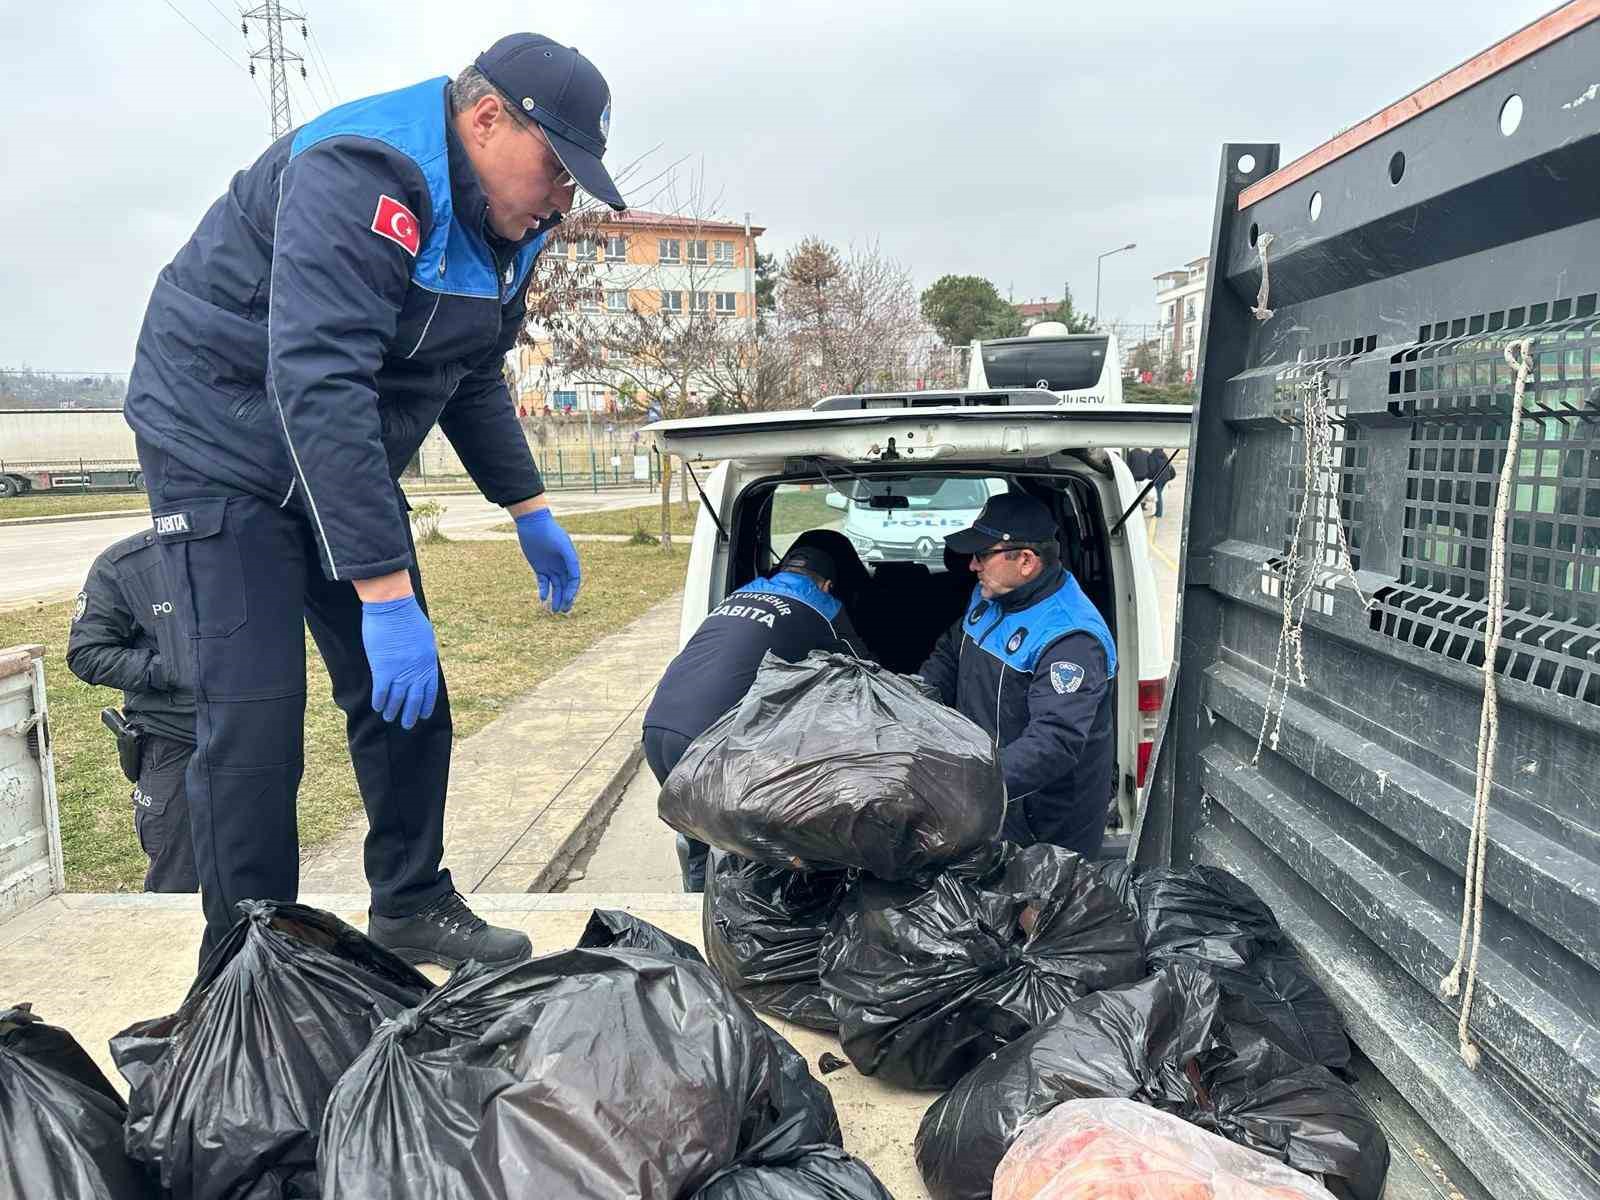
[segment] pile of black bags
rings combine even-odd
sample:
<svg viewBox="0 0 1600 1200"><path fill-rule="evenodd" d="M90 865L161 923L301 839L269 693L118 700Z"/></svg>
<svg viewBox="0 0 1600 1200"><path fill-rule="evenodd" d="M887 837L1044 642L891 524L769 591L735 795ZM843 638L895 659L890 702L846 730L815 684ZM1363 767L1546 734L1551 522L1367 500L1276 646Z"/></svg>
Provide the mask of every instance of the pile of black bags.
<svg viewBox="0 0 1600 1200"><path fill-rule="evenodd" d="M624 912L595 911L578 947L498 969L468 963L435 991L424 977L331 915L291 903L244 902L241 920L208 959L177 1014L137 1024L112 1040L112 1054L133 1089L127 1106L71 1037L19 1007L0 1014L0 1194L26 1199L73 1196L89 1200L314 1199L481 1200L529 1196L631 1196L641 1200L891 1200L869 1168L845 1153L833 1098L795 1049L737 998L692 946Z"/></svg>
<svg viewBox="0 0 1600 1200"><path fill-rule="evenodd" d="M432 986L419 972L331 914L293 903L243 901L242 917L209 957L176 1014L135 1024L111 1040L111 1055L130 1086L125 1147L178 1200L275 1200L282 1196L315 1196L319 1128L329 1094L381 1024L420 1003Z"/></svg>
<svg viewBox="0 0 1600 1200"><path fill-rule="evenodd" d="M464 968L414 1010L384 1025L329 1099L320 1157L324 1200L382 1195L444 1200L539 1195L626 1195L658 1200L703 1196L778 1200L822 1196L845 1200L883 1200L886 1194L867 1168L844 1154L831 1096L789 1044L757 1018L686 945L621 914L601 914L577 949L498 969ZM803 1188L808 1176L829 1180L832 1191Z"/></svg>
<svg viewBox="0 0 1600 1200"><path fill-rule="evenodd" d="M839 1018L842 1047L859 1070L910 1088L950 1087L980 1061L1085 995L1141 978L1145 970L1133 919L1094 870L1073 852L1046 844L1019 850L1007 847L986 873L976 876L948 870L922 889L862 877L851 887L821 947L821 978Z"/></svg>
<svg viewBox="0 0 1600 1200"><path fill-rule="evenodd" d="M1350 1048L1336 1009L1306 970L1265 905L1239 879L1210 867L1133 873L1119 867L1103 872L1137 912L1144 949L1156 973L1138 983L1086 996L995 1053L930 1108L918 1132L916 1150L919 1168L935 1200L985 1200L1000 1161L1025 1125L1064 1102L1100 1098L1130 1099L1170 1113L1321 1179L1334 1195L1351 1200L1378 1200L1386 1175L1390 1152L1376 1119L1339 1074L1348 1067Z"/></svg>
<svg viewBox="0 0 1600 1200"><path fill-rule="evenodd" d="M155 1184L124 1153L123 1138L126 1105L82 1047L66 1031L44 1023L26 1004L0 1011L0 1195L15 1200L156 1200Z"/></svg>

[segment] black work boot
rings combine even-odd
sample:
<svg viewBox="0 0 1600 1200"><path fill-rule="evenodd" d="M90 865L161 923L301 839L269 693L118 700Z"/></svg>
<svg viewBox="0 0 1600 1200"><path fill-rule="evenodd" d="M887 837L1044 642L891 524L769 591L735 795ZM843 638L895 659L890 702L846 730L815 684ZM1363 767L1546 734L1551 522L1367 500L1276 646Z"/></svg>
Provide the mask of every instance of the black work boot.
<svg viewBox="0 0 1600 1200"><path fill-rule="evenodd" d="M531 943L527 935L515 930L491 926L472 912L458 892L450 891L416 914L400 918L386 917L369 911L368 936L409 963L429 962L451 969L470 959L491 965L505 965L531 957Z"/></svg>

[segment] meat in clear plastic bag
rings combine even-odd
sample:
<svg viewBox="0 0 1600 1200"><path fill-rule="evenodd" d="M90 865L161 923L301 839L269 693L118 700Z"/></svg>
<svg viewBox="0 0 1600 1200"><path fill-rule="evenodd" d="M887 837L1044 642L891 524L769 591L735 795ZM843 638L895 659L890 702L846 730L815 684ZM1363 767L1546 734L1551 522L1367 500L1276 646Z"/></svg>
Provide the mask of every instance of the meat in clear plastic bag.
<svg viewBox="0 0 1600 1200"><path fill-rule="evenodd" d="M1124 1099L1068 1101L1024 1128L995 1172L993 1200L1332 1200L1327 1190L1290 1168L1198 1128L1173 1115Z"/></svg>

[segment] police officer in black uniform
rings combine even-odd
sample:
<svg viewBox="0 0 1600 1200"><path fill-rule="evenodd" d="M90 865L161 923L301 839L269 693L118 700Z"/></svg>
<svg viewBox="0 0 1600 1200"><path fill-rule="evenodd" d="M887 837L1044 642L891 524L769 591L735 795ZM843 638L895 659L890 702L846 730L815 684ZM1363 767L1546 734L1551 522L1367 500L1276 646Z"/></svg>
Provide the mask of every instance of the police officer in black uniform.
<svg viewBox="0 0 1600 1200"><path fill-rule="evenodd" d="M771 576L757 578L725 598L708 616L665 671L644 717L643 746L646 759L659 784L666 779L691 742L743 699L755 679L762 658L769 651L788 661L798 662L815 649L853 650L854 637L839 599L832 595L840 567L832 554L803 535L788 550ZM703 891L708 851L706 844L679 834L678 847L685 892Z"/></svg>
<svg viewBox="0 0 1600 1200"><path fill-rule="evenodd" d="M1112 713L1115 700L1116 649L1105 620L1061 562L1056 523L1044 504L1023 492L993 495L972 526L945 538L951 552L971 555L971 570L978 576L964 617L942 636L919 673L943 698L997 739L1009 801L1003 837L1020 845L1046 841L1094 858L1102 845L1113 780L1114 754Z"/></svg>
<svg viewBox="0 0 1600 1200"><path fill-rule="evenodd" d="M147 530L114 543L96 558L77 600L68 640L67 664L87 684L119 688L125 693L122 713L106 709L108 721L116 727L123 771L135 785L133 796L135 831L149 862L143 888L148 892L198 892L184 774L194 749L195 707L187 648L177 628L175 612L153 531Z"/></svg>
<svg viewBox="0 0 1600 1200"><path fill-rule="evenodd" d="M534 261L579 187L617 210L626 207L602 162L610 123L610 91L597 68L574 49L529 33L503 38L460 73L338 106L282 137L234 179L156 282L140 334L125 407L150 491L155 530L176 589L173 600L195 666L197 747L187 778L207 931L202 954L236 921L239 899L295 899L299 885L295 799L303 766L304 628L309 623L346 716L350 750L370 825L363 860L371 890L368 934L411 962L511 961L530 953L524 933L491 927L469 910L440 861L452 732L448 698L397 478L437 423L485 497L508 510L544 603L570 611L581 581L574 546L553 518L503 375L504 358L525 324L527 287Z"/></svg>

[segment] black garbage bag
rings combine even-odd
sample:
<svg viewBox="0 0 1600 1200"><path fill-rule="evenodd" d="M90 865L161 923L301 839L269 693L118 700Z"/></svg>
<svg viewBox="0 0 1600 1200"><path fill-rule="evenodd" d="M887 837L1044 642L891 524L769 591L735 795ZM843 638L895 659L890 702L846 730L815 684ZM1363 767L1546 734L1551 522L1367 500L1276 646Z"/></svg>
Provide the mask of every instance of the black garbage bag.
<svg viewBox="0 0 1600 1200"><path fill-rule="evenodd" d="M698 1191L693 1200L894 1200L868 1167L836 1146L799 1146L776 1153L753 1156L753 1160L725 1169Z"/></svg>
<svg viewBox="0 0 1600 1200"><path fill-rule="evenodd" d="M692 743L663 786L658 807L662 819L678 831L751 860L796 869L823 867L858 868L884 879L902 879L961 858L998 838L1005 807L1004 783L993 743L978 725L932 698L910 679L852 657L818 651L793 664L768 653L746 698Z"/></svg>
<svg viewBox="0 0 1600 1200"><path fill-rule="evenodd" d="M317 1141L324 1105L336 1081L365 1048L379 1025L420 1002L432 985L413 968L333 915L289 902L242 901L241 918L206 961L178 1013L133 1025L112 1039L110 1053L131 1089L126 1128L126 1151L154 1172L176 1200L274 1200L286 1196L316 1196Z"/></svg>
<svg viewBox="0 0 1600 1200"><path fill-rule="evenodd" d="M30 1004L0 1010L0 1194L12 1200L155 1200L155 1182L125 1155L123 1143L125 1103L86 1052L67 1031L48 1024L32 1013Z"/></svg>
<svg viewBox="0 0 1600 1200"><path fill-rule="evenodd" d="M1319 1178L1340 1200L1380 1200L1390 1160L1389 1145L1375 1118L1354 1090L1322 1066L1307 1066L1271 1080L1216 1081L1234 1068L1225 1062L1211 1074L1200 1105L1182 1114L1194 1123Z"/></svg>
<svg viewBox="0 0 1600 1200"><path fill-rule="evenodd" d="M670 1200L689 1195L762 1141L796 1145L827 1135L815 1110L795 1103L800 1090L775 1036L706 965L637 949L573 949L495 970L463 969L412 1012L386 1024L337 1085L328 1103L319 1163L324 1200L378 1196L443 1200L553 1195L629 1195L645 1200ZM827 1093L790 1049L812 1087Z"/></svg>
<svg viewBox="0 0 1600 1200"><path fill-rule="evenodd" d="M1356 1094L1324 1067L1305 1065L1254 1026L1241 1026L1244 1054L1237 1052L1227 1014L1234 1009L1210 967L1179 961L1135 985L1090 995L978 1066L925 1113L915 1144L918 1164L933 1200L985 1200L1001 1160L1026 1125L1063 1102L1087 1099L1129 1099L1173 1114L1325 1180L1331 1191L1347 1200L1378 1200L1387 1168L1389 1150L1376 1121Z"/></svg>
<svg viewBox="0 0 1600 1200"><path fill-rule="evenodd" d="M1197 866L1182 870L1160 868L1140 870L1120 863L1100 865L1101 878L1114 888L1120 888L1137 911L1144 950L1152 967L1190 961L1207 969L1221 986L1230 1039L1240 1057L1265 1056L1262 1079L1283 1072L1283 1066L1269 1051L1283 1051L1299 1065L1323 1065L1339 1073L1347 1069L1351 1050L1342 1017L1319 984L1311 977L1271 911L1242 880L1219 868Z"/></svg>
<svg viewBox="0 0 1600 1200"><path fill-rule="evenodd" d="M1032 1032L1002 1048L963 1078L925 1113L915 1141L916 1163L933 1200L987 1200L999 1163L1025 1125L1065 1101L1083 1099L1131 1099L1169 1111L1181 1111L1193 1101L1189 1066L1218 1053L1219 999L1217 985L1198 968L1187 964L1167 967L1139 983L1087 995Z"/></svg>
<svg viewBox="0 0 1600 1200"><path fill-rule="evenodd" d="M762 1022L761 1027L779 1056L778 1107L783 1112L802 1116L801 1129L805 1141L842 1145L842 1139L834 1102L828 1089L812 1075L806 1059L776 1030ZM671 935L647 921L619 910L595 910L579 943L580 948L630 948L705 965L706 960L694 946Z"/></svg>
<svg viewBox="0 0 1600 1200"><path fill-rule="evenodd" d="M1273 913L1246 883L1221 868L1199 865L1184 869L1154 868L1137 871L1131 887L1145 953L1153 968L1184 956L1231 969L1246 966L1261 953L1279 948L1285 939Z"/></svg>
<svg viewBox="0 0 1600 1200"><path fill-rule="evenodd" d="M1236 1069L1260 1079L1285 1073L1285 1065L1276 1055L1286 1055L1294 1067L1319 1065L1340 1073L1348 1070L1351 1049L1342 1016L1324 990L1308 972L1296 952L1286 943L1283 947L1257 955L1246 968L1235 970L1207 963L1204 969L1219 985L1228 1040L1241 1064Z"/></svg>
<svg viewBox="0 0 1600 1200"><path fill-rule="evenodd" d="M1144 973L1133 919L1087 863L1070 850L1043 844L1009 852L1000 868L977 882L948 871L924 891L862 877L851 885L821 949L822 978L839 1020L842 1046L858 1070L913 1088L948 1088L986 1057L1086 994L1139 979Z"/></svg>
<svg viewBox="0 0 1600 1200"><path fill-rule="evenodd" d="M651 923L621 910L594 909L578 944L578 948L609 949L632 949L685 959L702 964L707 962L698 949L691 944L673 936Z"/></svg>
<svg viewBox="0 0 1600 1200"><path fill-rule="evenodd" d="M715 852L707 873L703 903L703 937L709 962L752 1007L810 1028L833 1032L839 1025L820 980L819 949L848 884L846 872L830 870L800 872L743 859L737 855Z"/></svg>

